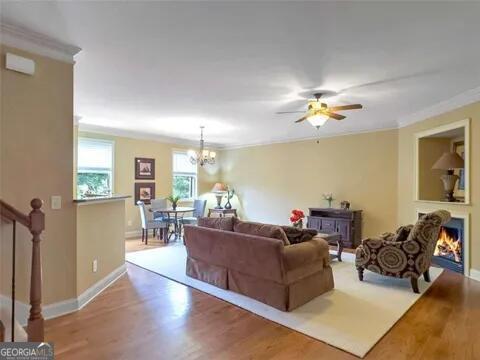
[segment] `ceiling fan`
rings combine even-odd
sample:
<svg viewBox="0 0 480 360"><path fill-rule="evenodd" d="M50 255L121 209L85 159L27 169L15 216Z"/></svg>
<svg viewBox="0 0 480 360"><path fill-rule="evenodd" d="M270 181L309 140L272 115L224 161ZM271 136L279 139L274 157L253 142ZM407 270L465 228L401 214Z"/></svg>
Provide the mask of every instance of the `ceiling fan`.
<svg viewBox="0 0 480 360"><path fill-rule="evenodd" d="M320 102L320 98L322 97L323 93L316 93L312 95L316 98L314 99L308 99L308 107L307 111L297 111L277 112L277 114L302 113L306 113L303 117L295 121L295 123L299 123L305 121L303 120L308 120L311 124L317 128L325 124L327 120L331 119L338 120L343 120L347 116L335 113L338 111L360 109L364 107L360 104L356 104L336 106L329 107L326 103Z"/></svg>

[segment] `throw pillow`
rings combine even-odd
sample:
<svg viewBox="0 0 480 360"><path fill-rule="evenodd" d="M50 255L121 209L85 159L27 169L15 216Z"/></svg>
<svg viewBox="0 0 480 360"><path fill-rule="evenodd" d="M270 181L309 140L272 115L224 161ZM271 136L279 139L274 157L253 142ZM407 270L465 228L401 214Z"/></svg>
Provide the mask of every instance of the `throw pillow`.
<svg viewBox="0 0 480 360"><path fill-rule="evenodd" d="M229 231L233 231L233 217L219 217L215 218L211 217L202 217L198 219L198 226L217 229L220 230Z"/></svg>
<svg viewBox="0 0 480 360"><path fill-rule="evenodd" d="M281 227L276 225L265 224L252 222L242 221L235 217L233 231L246 234L264 237L277 239L282 241L286 245L291 245L285 233Z"/></svg>
<svg viewBox="0 0 480 360"><path fill-rule="evenodd" d="M314 236L318 234L318 231L314 229L299 229L292 226L281 226L284 231L290 243L291 244L295 244L311 240Z"/></svg>

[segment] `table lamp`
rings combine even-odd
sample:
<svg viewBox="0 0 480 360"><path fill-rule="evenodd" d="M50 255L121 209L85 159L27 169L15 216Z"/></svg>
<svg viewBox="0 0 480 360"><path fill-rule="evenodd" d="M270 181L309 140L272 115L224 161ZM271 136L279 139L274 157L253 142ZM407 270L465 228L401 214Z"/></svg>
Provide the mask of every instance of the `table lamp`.
<svg viewBox="0 0 480 360"><path fill-rule="evenodd" d="M223 209L222 205L221 207L221 202L224 195L227 191L227 188L225 184L221 183L215 183L215 184L212 189L211 192L215 194L217 202L217 207L216 205L215 209Z"/></svg>
<svg viewBox="0 0 480 360"><path fill-rule="evenodd" d="M455 202L456 200L453 194L455 185L459 178L459 176L454 174L454 169L464 168L464 161L458 153L454 152L445 152L435 163L432 167L432 169L444 170L448 171L443 176L442 174L441 179L443 183L445 194L445 200L449 202Z"/></svg>

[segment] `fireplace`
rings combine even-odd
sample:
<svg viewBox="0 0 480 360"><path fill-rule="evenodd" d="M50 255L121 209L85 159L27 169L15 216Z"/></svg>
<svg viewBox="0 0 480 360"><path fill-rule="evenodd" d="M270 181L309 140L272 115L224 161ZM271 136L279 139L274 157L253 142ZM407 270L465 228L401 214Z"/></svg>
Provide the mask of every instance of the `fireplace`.
<svg viewBox="0 0 480 360"><path fill-rule="evenodd" d="M464 274L465 258L465 221L461 218L452 217L450 221L441 228L436 245L432 262L433 263L441 267ZM419 216L424 215L422 212Z"/></svg>

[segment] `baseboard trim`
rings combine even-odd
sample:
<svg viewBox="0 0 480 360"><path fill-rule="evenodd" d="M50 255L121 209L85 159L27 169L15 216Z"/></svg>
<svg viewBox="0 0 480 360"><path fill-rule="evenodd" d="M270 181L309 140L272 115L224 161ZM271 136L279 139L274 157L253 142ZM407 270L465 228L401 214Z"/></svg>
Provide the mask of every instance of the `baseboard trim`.
<svg viewBox="0 0 480 360"><path fill-rule="evenodd" d="M127 239L134 238L138 238L142 236L141 230L134 230L136 231L131 231L125 232L125 238Z"/></svg>
<svg viewBox="0 0 480 360"><path fill-rule="evenodd" d="M99 281L79 295L77 299L77 310L80 310L113 283L126 273L126 264L123 264L108 275Z"/></svg>
<svg viewBox="0 0 480 360"><path fill-rule="evenodd" d="M76 298L73 298L42 306L42 312L44 319L51 319L77 311L81 309L127 272L126 265L125 263L86 290ZM21 326L26 326L28 321L30 307L28 304L15 300L15 311L17 320ZM0 302L1 306L11 307L11 299L4 295L0 295Z"/></svg>
<svg viewBox="0 0 480 360"><path fill-rule="evenodd" d="M42 307L42 312L44 319L50 319L54 318L74 312L78 310L77 299L74 298L46 305Z"/></svg>
<svg viewBox="0 0 480 360"><path fill-rule="evenodd" d="M475 269L471 268L470 270L470 274L469 277L474 280L479 281L480 281L480 270Z"/></svg>

